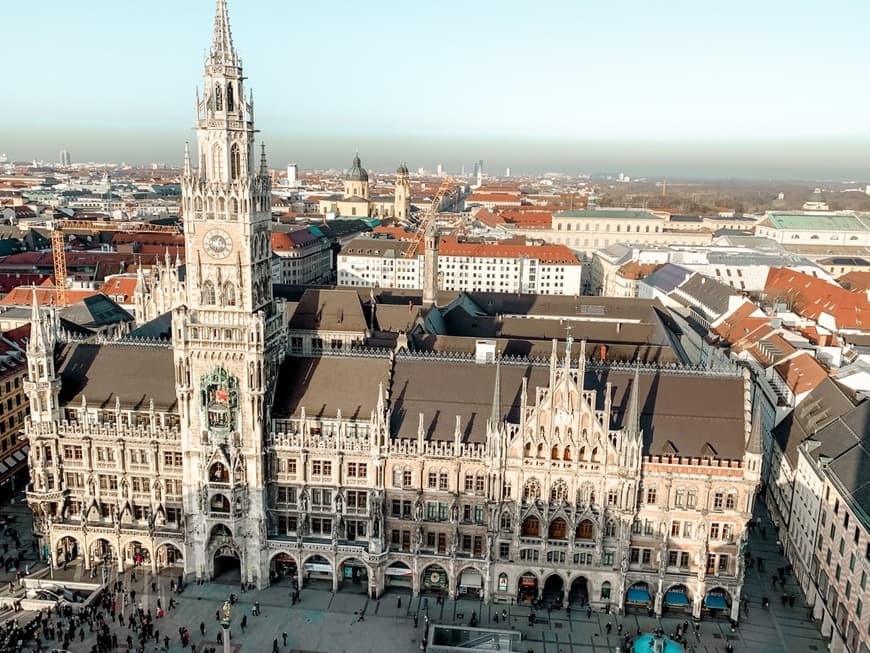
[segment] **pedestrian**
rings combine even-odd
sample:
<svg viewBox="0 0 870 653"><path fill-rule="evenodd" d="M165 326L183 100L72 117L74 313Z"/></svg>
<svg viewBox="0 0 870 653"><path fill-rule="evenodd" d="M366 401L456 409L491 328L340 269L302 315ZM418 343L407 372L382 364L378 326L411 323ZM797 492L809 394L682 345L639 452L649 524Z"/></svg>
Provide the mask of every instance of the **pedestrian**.
<svg viewBox="0 0 870 653"><path fill-rule="evenodd" d="M793 608L795 603L796 598L795 594L790 594L788 599L789 603L789 607Z"/></svg>
<svg viewBox="0 0 870 653"><path fill-rule="evenodd" d="M257 616L260 616L261 612L260 607L260 605L258 601L255 603L256 612Z"/></svg>
<svg viewBox="0 0 870 653"><path fill-rule="evenodd" d="M606 625L606 634L609 636L611 634L612 628L612 623L610 622L609 621Z"/></svg>
<svg viewBox="0 0 870 653"><path fill-rule="evenodd" d="M204 622L201 622L200 624L200 628L201 636L204 636L205 632L205 626Z"/></svg>
<svg viewBox="0 0 870 653"><path fill-rule="evenodd" d="M286 648L287 642L287 636L288 636L286 632L283 632L282 634L283 644Z"/></svg>

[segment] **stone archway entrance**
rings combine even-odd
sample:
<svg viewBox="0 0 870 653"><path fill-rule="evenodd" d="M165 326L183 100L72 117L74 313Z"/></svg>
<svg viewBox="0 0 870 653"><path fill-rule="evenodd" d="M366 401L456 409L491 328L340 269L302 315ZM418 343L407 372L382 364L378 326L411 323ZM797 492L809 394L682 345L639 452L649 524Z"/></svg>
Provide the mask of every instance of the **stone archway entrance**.
<svg viewBox="0 0 870 653"><path fill-rule="evenodd" d="M280 583L284 582L288 583L292 586L296 586L296 580L298 573L297 563L294 557L287 553L279 553L274 556L270 562L270 584L274 585Z"/></svg>
<svg viewBox="0 0 870 653"><path fill-rule="evenodd" d="M214 552L214 562L212 580L219 582L237 585L241 583L241 563L239 553L232 546L221 546Z"/></svg>
<svg viewBox="0 0 870 653"><path fill-rule="evenodd" d="M64 567L69 563L78 558L81 552L78 540L70 536L67 536L60 539L56 545L54 563L56 567Z"/></svg>
<svg viewBox="0 0 870 653"><path fill-rule="evenodd" d="M170 543L166 543L158 547L157 552L157 563L159 569L176 566L183 566L183 555L180 549L176 546Z"/></svg>
<svg viewBox="0 0 870 653"><path fill-rule="evenodd" d="M339 590L358 592L361 593L368 593L369 578L368 569L363 562L355 558L350 558L341 562L338 569L339 577Z"/></svg>
<svg viewBox="0 0 870 653"><path fill-rule="evenodd" d="M564 581L560 575L554 573L546 578L542 595L543 604L549 607L560 608L563 602Z"/></svg>
<svg viewBox="0 0 870 653"><path fill-rule="evenodd" d="M307 587L317 587L333 590L333 568L331 563L324 557L319 555L315 555L307 558L303 565L303 569L305 576L305 581L304 585Z"/></svg>
<svg viewBox="0 0 870 653"><path fill-rule="evenodd" d="M569 593L569 604L581 607L585 607L589 601L588 583L586 578L581 576L577 578L572 582Z"/></svg>
<svg viewBox="0 0 870 653"><path fill-rule="evenodd" d="M398 589L403 592L410 592L413 588L413 572L409 566L405 563L400 561L395 561L388 566L384 572L384 583L385 591Z"/></svg>

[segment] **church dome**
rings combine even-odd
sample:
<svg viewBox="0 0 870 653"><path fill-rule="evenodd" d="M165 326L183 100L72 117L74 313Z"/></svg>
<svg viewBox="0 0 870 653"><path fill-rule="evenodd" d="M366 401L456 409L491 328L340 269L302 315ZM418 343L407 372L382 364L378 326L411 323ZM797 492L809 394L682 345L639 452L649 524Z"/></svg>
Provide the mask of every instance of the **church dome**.
<svg viewBox="0 0 870 653"><path fill-rule="evenodd" d="M345 181L359 181L368 182L368 175L366 170L361 167L361 160L357 153L353 160L353 166L347 173L345 177Z"/></svg>
<svg viewBox="0 0 870 653"><path fill-rule="evenodd" d="M398 167L396 171L397 174L408 174L409 172L408 168L406 163L401 163Z"/></svg>

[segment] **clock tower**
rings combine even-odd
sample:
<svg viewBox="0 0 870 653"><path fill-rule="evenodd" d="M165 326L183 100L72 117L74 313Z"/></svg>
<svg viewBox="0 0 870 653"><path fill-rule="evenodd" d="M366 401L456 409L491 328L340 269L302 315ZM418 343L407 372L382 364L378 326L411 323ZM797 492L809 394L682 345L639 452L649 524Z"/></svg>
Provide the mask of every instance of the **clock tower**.
<svg viewBox="0 0 870 653"><path fill-rule="evenodd" d="M176 387L182 426L184 512L186 516L184 568L189 577L207 579L238 566L242 582L268 585L268 571L264 553L267 531L264 490L263 443L280 349L281 323L272 298L271 259L271 189L264 148L255 156L253 98L245 98L242 63L233 45L225 0L217 0L212 45L205 62L203 95L196 98L196 153L185 145L182 193L186 255L186 302L173 312L172 325Z"/></svg>

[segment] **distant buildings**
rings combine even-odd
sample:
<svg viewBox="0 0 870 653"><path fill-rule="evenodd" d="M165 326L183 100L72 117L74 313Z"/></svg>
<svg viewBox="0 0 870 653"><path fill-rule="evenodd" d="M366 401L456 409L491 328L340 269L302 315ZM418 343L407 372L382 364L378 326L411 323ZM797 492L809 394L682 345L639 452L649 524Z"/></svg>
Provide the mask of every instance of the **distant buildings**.
<svg viewBox="0 0 870 653"><path fill-rule="evenodd" d="M273 279L275 283L298 285L327 283L332 279L333 263L333 253L331 241L315 228L302 228L287 232L272 231L271 240L273 256Z"/></svg>
<svg viewBox="0 0 870 653"><path fill-rule="evenodd" d="M770 212L766 213L764 218L756 227L756 235L774 240L787 246L823 246L826 253L840 248L870 245L870 218L853 212L796 213Z"/></svg>
<svg viewBox="0 0 870 653"><path fill-rule="evenodd" d="M405 255L411 246L409 242L380 238L360 237L348 244L338 256L337 272L339 285L413 289L421 289L424 284L424 258L432 254L437 255L438 285L441 290L578 295L581 291L581 262L565 246L465 242L449 237L442 237L439 242L437 252L420 251L410 258Z"/></svg>
<svg viewBox="0 0 870 653"><path fill-rule="evenodd" d="M687 271L701 273L737 290L748 292L759 292L764 290L770 267L785 267L832 282L834 277L813 262L801 256L777 251L760 251L742 247L666 245L649 246L620 244L594 251L589 267L589 293L608 296L637 296L637 281L668 263L679 266Z"/></svg>

